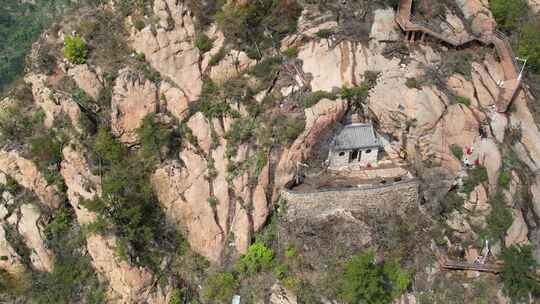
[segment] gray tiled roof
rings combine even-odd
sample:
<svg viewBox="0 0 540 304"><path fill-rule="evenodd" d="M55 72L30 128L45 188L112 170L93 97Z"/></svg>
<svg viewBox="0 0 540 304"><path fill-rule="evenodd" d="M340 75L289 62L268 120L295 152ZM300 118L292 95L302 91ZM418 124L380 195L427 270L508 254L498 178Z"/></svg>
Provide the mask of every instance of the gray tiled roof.
<svg viewBox="0 0 540 304"><path fill-rule="evenodd" d="M351 124L344 127L338 134L334 140L333 145L333 150L341 150L362 149L378 147L381 147L382 145L380 141L377 137L375 133L372 125L368 124Z"/></svg>

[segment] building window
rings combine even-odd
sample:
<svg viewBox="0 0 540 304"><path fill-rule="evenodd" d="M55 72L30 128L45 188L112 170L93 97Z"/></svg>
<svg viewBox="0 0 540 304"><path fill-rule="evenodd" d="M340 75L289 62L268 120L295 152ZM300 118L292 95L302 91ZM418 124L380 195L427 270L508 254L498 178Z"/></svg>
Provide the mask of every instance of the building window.
<svg viewBox="0 0 540 304"><path fill-rule="evenodd" d="M368 154L372 152L372 151L373 150L369 149L364 152L367 154Z"/></svg>
<svg viewBox="0 0 540 304"><path fill-rule="evenodd" d="M350 153L349 158L349 163L350 163L359 159L359 152L358 150L354 150Z"/></svg>
<svg viewBox="0 0 540 304"><path fill-rule="evenodd" d="M343 152L339 152L339 156L342 157L345 155L345 152L341 151Z"/></svg>

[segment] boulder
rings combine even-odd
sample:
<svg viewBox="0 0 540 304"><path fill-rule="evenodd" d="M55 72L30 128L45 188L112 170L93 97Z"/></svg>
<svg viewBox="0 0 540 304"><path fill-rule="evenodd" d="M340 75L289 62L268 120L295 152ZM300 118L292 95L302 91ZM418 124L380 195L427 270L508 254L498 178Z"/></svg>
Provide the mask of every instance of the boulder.
<svg viewBox="0 0 540 304"><path fill-rule="evenodd" d="M194 46L193 42L195 38L195 29L192 15L189 11L187 6L183 1L167 0L155 0L153 8L156 18L158 18L155 30L149 27L147 27L138 32L134 27L131 33L130 44L137 52L145 54L146 59L152 67L158 71L163 75L171 79L175 84L181 88L187 98L191 101L196 100L201 91L202 85L201 72L199 68L199 62L200 58L199 50Z"/></svg>
<svg viewBox="0 0 540 304"><path fill-rule="evenodd" d="M505 240L505 246L519 245L523 245L529 243L528 236L528 228L523 216L522 212L519 210L513 209L514 220L512 224L506 233Z"/></svg>
<svg viewBox="0 0 540 304"><path fill-rule="evenodd" d="M0 150L0 171L16 180L19 184L35 193L40 200L42 204L51 208L57 208L61 202L61 197L59 196L57 187L48 184L41 173L33 162L20 156L17 152L13 151L9 152Z"/></svg>
<svg viewBox="0 0 540 304"><path fill-rule="evenodd" d="M297 296L292 293L279 284L275 284L271 289L270 304L297 304Z"/></svg>
<svg viewBox="0 0 540 304"><path fill-rule="evenodd" d="M11 245L6 238L6 233L3 225L0 225L0 269L4 270L12 275L20 273L25 269L18 254Z"/></svg>
<svg viewBox="0 0 540 304"><path fill-rule="evenodd" d="M77 85L87 94L92 98L97 99L100 93L104 89L102 81L96 72L92 71L87 64L82 64L80 65L76 65L68 70L68 75L72 76Z"/></svg>
<svg viewBox="0 0 540 304"><path fill-rule="evenodd" d="M20 212L21 214L17 224L18 231L24 239L27 246L31 249L30 260L34 269L41 271L51 272L53 270L54 262L54 257L53 252L48 249L47 248L44 241L44 237L42 233L43 227L41 225L41 213L36 206L29 204L23 204L20 208Z"/></svg>
<svg viewBox="0 0 540 304"><path fill-rule="evenodd" d="M160 85L160 108L165 108L169 112L177 119L181 121L186 117L189 107L189 101L187 97L182 90L178 87L172 84L167 81L162 81Z"/></svg>
<svg viewBox="0 0 540 304"><path fill-rule="evenodd" d="M395 12L391 7L386 9L381 9L375 10L374 15L374 19L370 35L370 39L373 39L377 41L396 41L401 39L401 33L399 30L395 21Z"/></svg>
<svg viewBox="0 0 540 304"><path fill-rule="evenodd" d="M36 74L30 73L25 76L25 81L30 84L31 84L33 97L35 104L41 108L45 114L44 125L49 128L53 126L55 119L59 117L62 114L66 114L75 128L80 131L79 121L81 113L78 105L69 97L65 94L59 94L57 93L47 86L47 76L40 74Z"/></svg>
<svg viewBox="0 0 540 304"><path fill-rule="evenodd" d="M127 144L134 144L137 140L137 136L136 131L141 125L143 119L148 115L157 111L158 93L157 86L149 80L147 80L141 72L133 71L127 68L120 71L113 90L113 94L111 104L111 124L112 132L119 137L120 141Z"/></svg>

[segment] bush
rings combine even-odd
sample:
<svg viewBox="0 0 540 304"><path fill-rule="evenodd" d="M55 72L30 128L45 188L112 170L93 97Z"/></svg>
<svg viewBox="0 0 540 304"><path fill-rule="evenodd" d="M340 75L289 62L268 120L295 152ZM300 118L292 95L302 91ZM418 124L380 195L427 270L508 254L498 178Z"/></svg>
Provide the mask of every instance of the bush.
<svg viewBox="0 0 540 304"><path fill-rule="evenodd" d="M497 192L491 199L490 201L492 208L490 213L486 219L488 234L490 238L494 240L498 240L503 239L507 231L510 227L513 221L513 217L511 212L507 206L505 201L504 196L501 192Z"/></svg>
<svg viewBox="0 0 540 304"><path fill-rule="evenodd" d="M141 125L136 132L141 146L139 152L142 158L150 162L160 159L159 158L162 147L166 147L169 143L171 134L165 127L156 122L155 114L148 114L143 120Z"/></svg>
<svg viewBox="0 0 540 304"><path fill-rule="evenodd" d="M463 157L463 149L459 146L455 144L452 144L450 147L451 152L455 158L459 160L460 161L462 161Z"/></svg>
<svg viewBox="0 0 540 304"><path fill-rule="evenodd" d="M222 47L221 47L218 52L211 57L209 61L209 66L215 66L219 64L225 57L227 54L227 52L226 48Z"/></svg>
<svg viewBox="0 0 540 304"><path fill-rule="evenodd" d="M337 94L329 92L323 91L317 91L309 93L307 95L303 97L302 101L302 105L304 108L308 108L313 106L323 99L326 99L335 100L338 98Z"/></svg>
<svg viewBox="0 0 540 304"><path fill-rule="evenodd" d="M321 29L315 33L315 36L321 39L327 39L333 36L335 32L334 29Z"/></svg>
<svg viewBox="0 0 540 304"><path fill-rule="evenodd" d="M211 197L208 197L207 201L210 206L213 207L217 206L219 204L219 200L218 198L214 196L209 196Z"/></svg>
<svg viewBox="0 0 540 304"><path fill-rule="evenodd" d="M264 270L268 270L272 268L273 263L274 255L273 251L267 247L261 242L256 242L250 246L247 253L241 257L237 264L237 269L242 273L250 275L257 273Z"/></svg>
<svg viewBox="0 0 540 304"><path fill-rule="evenodd" d="M239 284L232 273L228 272L223 272L210 275L206 280L202 292L202 297L207 301L218 303L228 304L231 300L234 295L236 290L239 286Z"/></svg>
<svg viewBox="0 0 540 304"><path fill-rule="evenodd" d="M520 57L528 59L527 63L529 68L533 70L536 74L540 72L540 31L537 30L540 26L540 21L536 20L527 23L522 29L521 34L519 45L517 51Z"/></svg>
<svg viewBox="0 0 540 304"><path fill-rule="evenodd" d="M516 0L512 1L502 0L490 0L490 8L497 23L501 27L506 31L514 31L518 30L523 21L527 18L529 11L527 0Z"/></svg>
<svg viewBox="0 0 540 304"><path fill-rule="evenodd" d="M85 64L88 52L86 44L81 37L77 36L69 36L69 35L65 37L64 46L64 55L67 60L73 64Z"/></svg>
<svg viewBox="0 0 540 304"><path fill-rule="evenodd" d="M504 262L500 276L503 283L503 292L513 300L513 301L523 303L528 302L529 298L529 294L533 293L533 296L537 296L540 291L540 287L535 279L535 268L538 266L532 252L532 248L529 244L528 246L513 246L509 248L505 248L502 253L502 258Z"/></svg>
<svg viewBox="0 0 540 304"><path fill-rule="evenodd" d="M305 121L296 118L279 116L275 119L276 125L276 129L275 134L277 137L279 142L285 145L289 144L295 140L305 129Z"/></svg>
<svg viewBox="0 0 540 304"><path fill-rule="evenodd" d="M502 188L507 189L509 185L512 178L512 176L511 171L502 170L499 172L498 179L498 185Z"/></svg>
<svg viewBox="0 0 540 304"><path fill-rule="evenodd" d="M299 49L295 47L291 47L287 49L282 53L288 58L295 58L297 57L299 53Z"/></svg>
<svg viewBox="0 0 540 304"><path fill-rule="evenodd" d="M463 181L462 192L467 194L472 192L476 186L477 186L484 182L488 181L488 177L487 170L484 166L476 166L476 167L468 171L468 175Z"/></svg>
<svg viewBox="0 0 540 304"><path fill-rule="evenodd" d="M140 31L146 26L144 20L144 19L139 18L134 21L134 27L139 31Z"/></svg>
<svg viewBox="0 0 540 304"><path fill-rule="evenodd" d="M420 89L421 87L418 82L416 78L407 78L406 83L405 83L408 88L413 89Z"/></svg>
<svg viewBox="0 0 540 304"><path fill-rule="evenodd" d="M397 296L403 293L410 283L410 275L404 270L401 267L397 261L391 261L382 265L374 263L374 253L363 254L352 256L348 261L342 275L339 279L338 294L338 298L347 303L354 304L358 303L375 304L381 304L390 303Z"/></svg>
<svg viewBox="0 0 540 304"><path fill-rule="evenodd" d="M467 98L462 96L456 96L455 100L456 102L456 103L464 105L468 107L472 104L471 103L470 99Z"/></svg>
<svg viewBox="0 0 540 304"><path fill-rule="evenodd" d="M201 53L202 54L203 54L211 50L213 46L213 40L209 38L206 34L202 33L197 36L195 41L195 45L199 50Z"/></svg>

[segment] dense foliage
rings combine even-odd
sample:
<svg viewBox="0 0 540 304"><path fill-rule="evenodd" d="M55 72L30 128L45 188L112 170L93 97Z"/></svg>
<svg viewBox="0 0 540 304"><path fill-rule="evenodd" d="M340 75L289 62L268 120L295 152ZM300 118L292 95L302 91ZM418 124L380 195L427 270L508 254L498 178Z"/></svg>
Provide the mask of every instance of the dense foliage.
<svg viewBox="0 0 540 304"><path fill-rule="evenodd" d="M344 302L353 304L356 303L379 304L390 303L397 296L403 293L410 283L410 275L404 270L401 267L397 261L390 261L380 264L374 263L374 253L366 253L353 256L347 262L343 275L339 278L338 297Z"/></svg>
<svg viewBox="0 0 540 304"><path fill-rule="evenodd" d="M538 295L540 292L540 287L534 276L537 263L533 256L532 247L530 246L513 246L503 250L502 257L504 264L501 273L501 278L504 285L503 291L517 303L523 303L527 302L529 298L529 294Z"/></svg>
<svg viewBox="0 0 540 304"><path fill-rule="evenodd" d="M81 37L77 36L69 36L69 35L65 37L64 44L64 55L68 61L74 64L85 64L88 53L87 47L85 42L83 41Z"/></svg>
<svg viewBox="0 0 540 304"><path fill-rule="evenodd" d="M146 265L156 268L163 253L160 249L164 246L175 246L177 239L166 230L163 224L161 211L149 180L149 176L158 160L161 147L167 146L169 133L156 123L152 115L143 120L143 124L138 131L141 142L141 148L137 151L130 151L122 144L115 139L106 128L100 128L92 146L95 159L99 166L99 173L102 178L102 195L91 200L85 201L84 204L89 210L98 213L98 219L88 227L89 231L100 233L114 233L119 239L117 246L117 254L120 258L129 260L136 264Z"/></svg>
<svg viewBox="0 0 540 304"><path fill-rule="evenodd" d="M2 12L0 15L0 93L13 81L19 77L23 71L25 61L25 57L29 51L33 42L37 39L42 30L56 17L60 14L70 1L66 0L52 0L30 1L4 0L2 3Z"/></svg>

